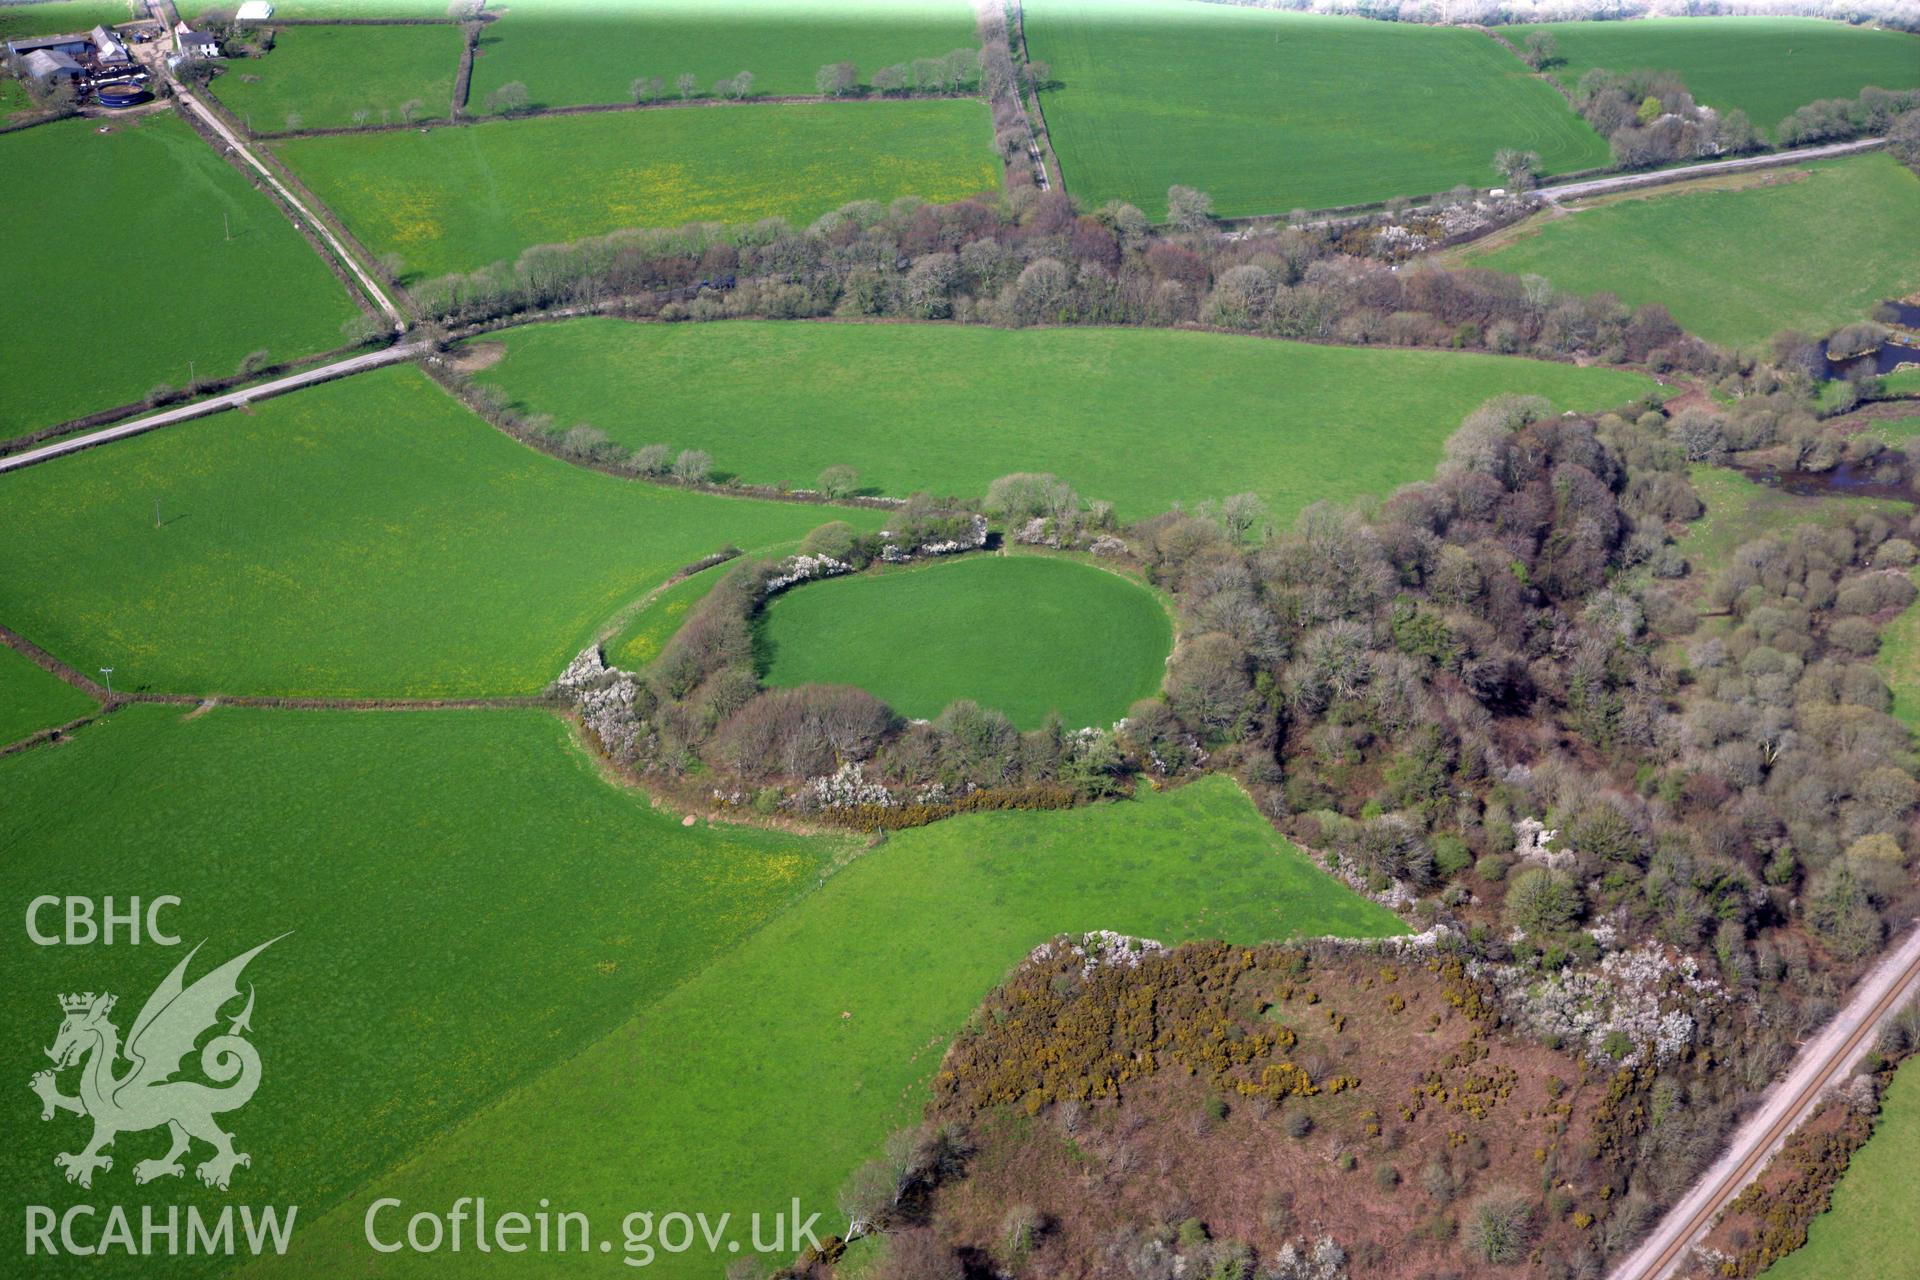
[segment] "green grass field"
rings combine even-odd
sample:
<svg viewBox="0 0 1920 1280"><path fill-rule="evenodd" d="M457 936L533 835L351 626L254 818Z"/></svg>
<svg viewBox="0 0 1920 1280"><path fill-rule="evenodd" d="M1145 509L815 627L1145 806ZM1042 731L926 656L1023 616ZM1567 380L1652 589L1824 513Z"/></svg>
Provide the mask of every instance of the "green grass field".
<svg viewBox="0 0 1920 1280"><path fill-rule="evenodd" d="M90 696L52 675L12 648L0 644L0 746L16 742L39 730L64 724L95 711L99 704Z"/></svg>
<svg viewBox="0 0 1920 1280"><path fill-rule="evenodd" d="M1782 119L1801 106L1819 99L1855 97L1867 85L1892 90L1920 87L1920 37L1811 18L1777 17L1714 17L1559 23L1498 28L1518 47L1532 30L1545 29L1555 36L1563 62L1550 72L1571 88L1589 69L1677 71L1697 101L1721 110L1738 109L1747 113L1754 125L1769 135Z"/></svg>
<svg viewBox="0 0 1920 1280"><path fill-rule="evenodd" d="M993 477L1016 471L1052 471L1130 520L1251 488L1266 497L1283 523L1312 501L1378 494L1431 474L1443 441L1470 409L1504 390L1544 394L1560 408L1600 410L1658 389L1649 378L1621 371L1475 354L1332 347L1235 336L1142 329L999 329L972 326L803 324L770 322L656 326L588 319L495 333L507 355L480 377L502 387L528 410L591 423L631 446L660 441L708 450L720 469L753 481L809 487L829 464L854 465L864 487L885 494L983 495ZM982 378L981 370L1022 370L1016 380Z"/></svg>
<svg viewBox="0 0 1920 1280"><path fill-rule="evenodd" d="M116 120L107 134L88 119L60 121L0 136L0 169L37 180L11 183L7 200L8 280L0 295L0 330L8 335L6 355L0 362L0 437L15 435L141 399L158 382L184 387L190 376L227 377L250 351L263 348L278 357L303 355L343 346L342 323L357 313L345 290L276 207L175 116L165 114Z"/></svg>
<svg viewBox="0 0 1920 1280"><path fill-rule="evenodd" d="M297 27L279 31L273 49L263 58L234 60L211 87L232 114L258 132L404 122L403 104L417 103L411 119L446 119L465 38L460 27L450 24L424 25Z"/></svg>
<svg viewBox="0 0 1920 1280"><path fill-rule="evenodd" d="M1686 329L1716 344L1753 345L1786 328L1818 334L1865 317L1875 303L1920 288L1920 256L1913 252L1913 228L1920 223L1920 179L1884 154L1869 154L1783 171L1775 183L1738 190L1675 191L1607 202L1562 216L1543 216L1525 225L1532 230L1488 252L1468 251L1463 257L1473 265L1517 274L1538 272L1563 289L1584 293L1611 291L1630 304L1661 303Z"/></svg>
<svg viewBox="0 0 1920 1280"><path fill-rule="evenodd" d="M509 81L525 82L535 103L552 106L630 101L630 85L637 76L658 76L672 96L677 75L692 72L703 95L719 80L745 70L753 73L755 95L812 95L819 67L851 59L860 68L863 84L877 68L979 46L973 15L965 0L616 0L519 0L488 28L480 43L472 90L475 109L488 92Z"/></svg>
<svg viewBox="0 0 1920 1280"><path fill-rule="evenodd" d="M986 992L1035 944L1058 932L1110 928L1172 943L1201 936L1239 941L1327 933L1379 936L1405 930L1397 919L1328 878L1278 837L1229 780L1215 776L1170 793L1072 811L981 815L896 834L638 1016L408 1161L305 1231L300 1252L253 1269L263 1276L305 1276L363 1264L362 1207L376 1196L397 1196L410 1206L447 1205L456 1196L486 1194L495 1205L533 1204L538 1196L587 1213L620 1254L619 1217L639 1209L772 1214L796 1196L824 1232L844 1229L831 1198L848 1171L876 1151L885 1132L919 1118L927 1082L951 1036ZM466 1255L463 1275L579 1274L578 1256L503 1257ZM648 1273L712 1277L717 1263L702 1252L655 1257ZM440 1258L401 1254L382 1261L381 1276L435 1275Z"/></svg>
<svg viewBox="0 0 1920 1280"><path fill-rule="evenodd" d="M561 720L541 712L305 712L220 709L186 719L183 708L144 706L120 710L62 744L0 759L0 885L11 903L49 892L173 893L183 900L164 919L186 946L32 946L16 918L6 940L0 1010L25 1043L50 1044L59 1021L58 991L113 991L123 1036L146 996L193 944L206 940L191 976L289 930L246 971L258 990L253 1029L265 1079L252 1103L224 1121L253 1158L226 1193L204 1189L193 1176L135 1187L132 1165L165 1149L165 1133L122 1133L90 1196L128 1205L190 1203L213 1212L225 1203L299 1205L296 1244L321 1213L514 1088L573 1056L708 967L814 886L838 844L751 829L682 824L638 794L608 784ZM66 1184L51 1157L84 1141L84 1122L70 1115L42 1124L22 1076L0 1147L0 1189L11 1202L66 1206L90 1194ZM231 1274L232 1258L124 1265L117 1274ZM98 1275L103 1259L33 1260L32 1275Z"/></svg>
<svg viewBox="0 0 1920 1280"><path fill-rule="evenodd" d="M96 25L113 25L129 22L135 8L125 0L38 0L33 3L0 5L0 41L32 36L43 36L84 32ZM145 16L143 5L140 16Z"/></svg>
<svg viewBox="0 0 1920 1280"><path fill-rule="evenodd" d="M863 686L908 718L933 718L949 703L963 697L1003 712L1021 729L1036 727L1056 711L1069 728L1111 725L1135 701L1158 692L1172 642L1171 623L1151 591L1106 570L1048 556L980 556L806 584L777 596L765 607L756 638L767 684L784 687L813 683Z"/></svg>
<svg viewBox="0 0 1920 1280"><path fill-rule="evenodd" d="M728 544L758 546L794 538L832 517L875 528L885 513L736 500L611 478L535 453L472 416L419 372L403 367L373 372L262 403L249 414L229 413L118 442L0 479L0 535L14 551L0 560L0 619L82 670L115 664L117 687L166 691L418 697L538 692L619 609L681 566Z"/></svg>
<svg viewBox="0 0 1920 1280"><path fill-rule="evenodd" d="M668 109L526 119L467 127L285 140L274 149L374 252L398 251L412 272L432 276L512 259L530 245L565 241L635 226L675 226L691 221L748 222L779 215L803 225L849 201L915 195L949 201L999 187L987 109L980 101L934 101Z"/></svg>
<svg viewBox="0 0 1920 1280"><path fill-rule="evenodd" d="M611 665L633 671L640 670L660 655L693 606L703 599L737 562L727 562L691 576L660 590L626 621L617 634L603 646L605 658ZM748 558L771 553L753 552Z"/></svg>
<svg viewBox="0 0 1920 1280"><path fill-rule="evenodd" d="M1099 0L1032 0L1024 9L1029 53L1050 65L1058 88L1043 94L1042 107L1068 189L1089 206L1120 198L1161 220L1168 186L1181 183L1208 191L1220 216L1268 215L1443 191L1463 182L1483 188L1500 182L1490 165L1495 150L1508 147L1539 152L1549 173L1569 172L1609 163L1609 149L1552 88L1534 78L1508 53L1480 32L1176 0L1147 0L1121 7Z"/></svg>
<svg viewBox="0 0 1920 1280"><path fill-rule="evenodd" d="M445 0L273 0L274 18L320 21L340 19L384 17L446 19L450 6ZM229 0L182 0L177 7L182 16L191 18L215 9L229 12L237 7Z"/></svg>
<svg viewBox="0 0 1920 1280"><path fill-rule="evenodd" d="M1882 1280L1912 1274L1914 1237L1920 1232L1920 1198L1914 1191L1920 1180L1920 1065L1910 1060L1897 1073L1883 1101L1883 1112L1872 1138L1853 1158L1834 1195L1832 1207L1810 1225L1806 1244L1762 1273L1770 1280L1833 1280L1838 1276L1859 1280Z"/></svg>

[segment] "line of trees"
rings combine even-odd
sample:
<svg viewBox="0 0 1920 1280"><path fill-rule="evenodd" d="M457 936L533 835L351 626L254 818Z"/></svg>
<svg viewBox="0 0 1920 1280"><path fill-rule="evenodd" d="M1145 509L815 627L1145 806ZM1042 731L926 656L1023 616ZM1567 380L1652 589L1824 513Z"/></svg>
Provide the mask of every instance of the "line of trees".
<svg viewBox="0 0 1920 1280"><path fill-rule="evenodd" d="M910 199L849 204L801 230L777 218L735 227L701 223L670 230L637 230L527 250L513 263L428 281L412 291L425 314L450 327L554 307L620 304L631 313L667 319L886 317L1016 326L1039 324L1209 325L1281 337L1485 350L1553 357L1581 356L1723 375L1742 363L1685 335L1660 306L1626 307L1608 295L1580 297L1554 290L1544 280L1422 264L1409 272L1347 256L1334 229L1265 227L1229 237L1209 225L1203 192L1169 200L1196 229L1185 234L1152 236L1142 211L1117 201L1086 212L1065 194L1022 189L941 206ZM701 282L729 279L736 288L700 290Z"/></svg>

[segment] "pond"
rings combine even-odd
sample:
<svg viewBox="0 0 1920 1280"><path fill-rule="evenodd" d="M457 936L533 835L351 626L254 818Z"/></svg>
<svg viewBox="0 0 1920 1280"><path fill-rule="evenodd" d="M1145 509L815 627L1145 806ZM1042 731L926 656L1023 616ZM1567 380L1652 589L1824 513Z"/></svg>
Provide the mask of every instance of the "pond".
<svg viewBox="0 0 1920 1280"><path fill-rule="evenodd" d="M1853 376L1882 376L1895 372L1904 365L1920 366L1920 344L1909 335L1920 330L1920 304L1889 300L1876 309L1876 317L1888 317L1880 321L1898 330L1907 330L1907 334L1896 333L1875 351L1868 353L1855 353L1837 361L1829 356L1827 340L1820 341L1819 350L1823 378L1828 380Z"/></svg>

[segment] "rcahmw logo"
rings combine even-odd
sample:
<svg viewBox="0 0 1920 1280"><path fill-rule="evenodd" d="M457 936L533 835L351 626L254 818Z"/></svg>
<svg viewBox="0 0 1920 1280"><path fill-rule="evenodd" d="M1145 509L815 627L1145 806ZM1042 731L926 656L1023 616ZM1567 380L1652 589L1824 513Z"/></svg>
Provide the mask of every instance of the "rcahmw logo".
<svg viewBox="0 0 1920 1280"><path fill-rule="evenodd" d="M255 994L249 983L244 1006L218 1031L223 1009L238 999L241 972L278 937L250 949L188 985L184 978L198 946L171 971L144 1003L123 1041L111 1015L118 1000L113 994L88 992L60 996L63 1019L53 1045L44 1051L55 1065L34 1075L29 1084L41 1101L43 1122L65 1111L93 1121L92 1135L82 1148L52 1157L69 1182L91 1189L96 1175L111 1173L115 1160L104 1152L122 1135L165 1127L171 1141L165 1152L132 1164L133 1183L185 1177L184 1159L198 1142L213 1149L193 1170L205 1186L227 1190L237 1170L254 1163L216 1118L237 1111L251 1100L261 1080L261 1057L251 1041ZM298 1207L225 1206L217 1214L192 1206L76 1205L59 1210L43 1205L26 1206L26 1253L33 1254L184 1253L285 1252ZM198 1052L199 1071L208 1082L177 1078L202 1035L217 1031ZM76 1093L61 1093L59 1075L77 1067Z"/></svg>

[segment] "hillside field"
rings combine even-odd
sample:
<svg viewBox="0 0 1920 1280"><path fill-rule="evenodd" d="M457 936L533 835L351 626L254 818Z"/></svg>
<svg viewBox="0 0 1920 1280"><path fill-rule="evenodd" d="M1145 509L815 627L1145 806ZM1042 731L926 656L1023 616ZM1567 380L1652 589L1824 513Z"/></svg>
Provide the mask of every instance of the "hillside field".
<svg viewBox="0 0 1920 1280"><path fill-rule="evenodd" d="M34 3L0 5L0 42L30 36L44 36L85 31L96 25L110 25L128 22L133 13L127 0L42 0Z"/></svg>
<svg viewBox="0 0 1920 1280"><path fill-rule="evenodd" d="M1057 87L1042 94L1042 108L1068 189L1088 207L1119 198L1162 220L1168 186L1180 183L1210 192L1220 216L1270 215L1497 183L1491 156L1502 147L1537 151L1551 174L1608 164L1608 147L1555 92L1482 32L1177 0L1147 0L1119 7L1099 0L1034 0L1023 7L1030 57L1048 63Z"/></svg>
<svg viewBox="0 0 1920 1280"><path fill-rule="evenodd" d="M55 881L175 894L183 901L168 918L189 945L207 939L191 976L284 933L246 972L258 993L253 1035L265 1066L258 1096L226 1121L253 1164L236 1172L231 1194L205 1188L192 1176L135 1186L134 1161L164 1151L165 1133L122 1133L92 1191L128 1205L190 1203L215 1212L224 1201L299 1205L298 1230L430 1141L610 1032L744 940L815 886L837 842L680 820L605 779L562 721L541 711L320 712L132 706L94 723L65 744L0 759L0 887L21 904ZM5 943L4 1018L24 1036L49 1044L59 1020L56 991L112 990L123 1035L144 999L187 949L34 947L16 922ZM82 1141L83 1121L68 1115L42 1124L22 1078L0 1158L0 1190L14 1203L69 1204L76 1195L50 1157ZM142 1261L141 1276L231 1275L232 1258ZM34 1275L97 1275L99 1258L34 1263Z"/></svg>
<svg viewBox="0 0 1920 1280"><path fill-rule="evenodd" d="M428 697L538 693L619 609L682 566L727 544L755 546L793 539L831 518L875 528L883 512L748 501L688 492L598 474L532 451L473 416L416 370L396 366L270 400L252 409L170 427L6 476L0 487L0 535L17 551L0 559L0 593L9 626L83 670L113 663L118 687L179 692Z"/></svg>
<svg viewBox="0 0 1920 1280"><path fill-rule="evenodd" d="M756 95L812 95L819 67L848 60L856 62L864 85L877 68L979 46L972 11L966 0L652 0L543 0L511 5L481 38L471 94L476 109L487 93L509 81L525 82L535 103L551 106L630 102L630 85L637 76L657 76L674 97L676 76L691 71L703 95L720 79L751 71Z"/></svg>
<svg viewBox="0 0 1920 1280"><path fill-rule="evenodd" d="M116 119L105 134L97 122L71 118L0 136L0 169L35 179L10 183L7 203L8 277L0 296L0 330L7 334L6 357L0 361L0 437L16 435L138 400L159 382L184 387L192 373L204 378L228 376L256 348L283 359L342 347L342 323L358 314L346 291L275 205L171 113ZM102 334L127 323L128 307L141 322L137 340L113 341ZM142 274L163 269L165 289L149 288ZM111 173L113 181L89 190L88 178Z"/></svg>
<svg viewBox="0 0 1920 1280"><path fill-rule="evenodd" d="M1855 1154L1835 1192L1831 1209L1809 1225L1807 1243L1763 1272L1767 1280L1832 1280L1836 1277L1874 1278L1907 1275L1913 1260L1913 1240L1920 1231L1920 1197L1913 1192L1920 1179L1920 1067L1910 1060L1899 1069L1883 1100L1883 1112L1872 1138Z"/></svg>
<svg viewBox="0 0 1920 1280"><path fill-rule="evenodd" d="M1885 154L1876 153L1781 170L1768 183L1731 190L1677 188L1600 201L1560 216L1537 216L1510 237L1497 237L1460 255L1467 264L1517 274L1538 273L1574 293L1612 292L1631 305L1660 302L1686 330L1715 343L1750 347L1787 328L1818 335L1866 317L1875 303L1920 288L1920 256L1913 252L1914 227L1920 226L1920 179Z"/></svg>
<svg viewBox="0 0 1920 1280"><path fill-rule="evenodd" d="M65 724L97 709L99 704L89 695L57 678L11 647L0 644L0 746L16 742L40 730Z"/></svg>
<svg viewBox="0 0 1920 1280"><path fill-rule="evenodd" d="M965 698L1005 713L1021 729L1035 728L1056 712L1067 728L1110 726L1135 702L1158 692L1172 642L1171 623L1151 591L1107 570L1051 557L970 555L955 560L804 584L777 596L765 606L757 637L766 684L782 687L813 683L859 685L910 718L933 719L948 703Z"/></svg>
<svg viewBox="0 0 1920 1280"><path fill-rule="evenodd" d="M914 195L941 202L999 188L987 107L977 100L674 108L496 121L467 127L283 140L273 148L372 251L401 253L410 273L430 277L513 259L525 248L642 226L677 226L690 221L750 222L777 215L802 225L851 201Z"/></svg>
<svg viewBox="0 0 1920 1280"><path fill-rule="evenodd" d="M446 119L465 37L458 24L294 27L278 31L273 49L262 58L233 60L210 87L231 113L257 132L269 133L297 127L310 129L404 122L402 104L417 103L412 120Z"/></svg>
<svg viewBox="0 0 1920 1280"><path fill-rule="evenodd" d="M1545 30L1555 36L1563 62L1549 69L1553 76L1572 88L1592 68L1616 71L1664 70L1677 72L1697 101L1721 110L1743 110L1758 129L1770 135L1782 119L1804 104L1821 99L1854 97L1867 85L1895 91L1920 87L1920 36L1812 18L1779 17L1706 17L1563 23L1498 28L1518 47L1533 30Z"/></svg>
<svg viewBox="0 0 1920 1280"><path fill-rule="evenodd" d="M1335 347L1238 336L1145 329L999 329L975 326L753 322L653 325L594 318L489 334L508 354L480 377L503 388L528 412L549 413L565 424L586 421L631 446L663 441L710 452L718 469L750 481L809 488L827 465L853 465L866 491L981 496L993 477L1017 471L1054 471L1087 498L1111 501L1124 521L1250 489L1265 497L1283 525L1310 502L1377 494L1430 475L1443 441L1469 410L1502 391L1538 393L1563 409L1602 410L1658 390L1645 376L1614 370L1468 353ZM982 377L982 370L1020 371L1017 378Z"/></svg>
<svg viewBox="0 0 1920 1280"><path fill-rule="evenodd" d="M1400 920L1328 877L1277 835L1230 780L1212 776L1176 790L1069 811L973 815L895 834L633 1019L364 1188L362 1203L382 1195L425 1206L479 1193L502 1205L547 1197L609 1225L637 1206L681 1206L717 1214L773 1213L797 1197L824 1233L845 1228L832 1197L850 1170L877 1150L886 1132L919 1119L929 1079L951 1037L990 988L1035 945L1060 932L1108 928L1172 944L1199 936L1240 942L1326 933L1377 937L1406 931ZM305 1225L298 1250L254 1268L259 1277L305 1277L365 1258L361 1208L352 1203ZM472 1275L578 1274L578 1258L528 1255L510 1260L467 1254ZM653 1258L647 1274L712 1277L715 1261L701 1249ZM380 1272L393 1277L440 1274L431 1255L394 1254Z"/></svg>

